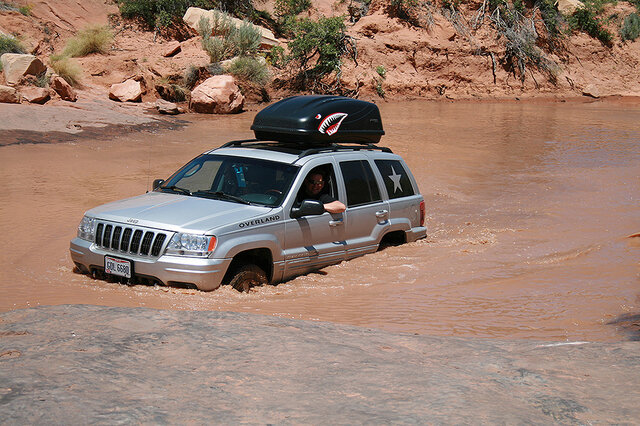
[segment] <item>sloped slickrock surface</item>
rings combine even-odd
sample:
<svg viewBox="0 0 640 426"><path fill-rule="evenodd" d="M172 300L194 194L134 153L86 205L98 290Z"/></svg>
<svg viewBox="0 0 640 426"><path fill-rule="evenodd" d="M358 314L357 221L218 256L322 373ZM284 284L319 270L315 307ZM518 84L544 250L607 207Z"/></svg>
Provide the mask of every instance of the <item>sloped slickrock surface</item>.
<svg viewBox="0 0 640 426"><path fill-rule="evenodd" d="M509 423L554 424L635 423L640 417L640 342L570 344L449 338L396 334L346 326L237 313L177 311L69 305L13 311L0 314L0 419L10 424L89 423L107 424L126 423L303 423L307 424L400 423Z"/></svg>

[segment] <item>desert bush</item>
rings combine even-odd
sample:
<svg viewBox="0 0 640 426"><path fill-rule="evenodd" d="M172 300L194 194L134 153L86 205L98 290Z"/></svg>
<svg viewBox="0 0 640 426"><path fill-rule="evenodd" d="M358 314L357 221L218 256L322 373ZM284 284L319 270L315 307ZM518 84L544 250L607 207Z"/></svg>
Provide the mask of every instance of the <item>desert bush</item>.
<svg viewBox="0 0 640 426"><path fill-rule="evenodd" d="M625 18L620 32L622 40L628 40L633 41L640 36L640 17L637 13L632 13Z"/></svg>
<svg viewBox="0 0 640 426"><path fill-rule="evenodd" d="M407 22L413 26L427 28L433 24L434 20L430 3L422 0L391 0L387 7L386 11L389 16L397 18ZM458 1L453 2L449 2L449 0L443 0L443 8L454 7L453 4L457 5Z"/></svg>
<svg viewBox="0 0 640 426"><path fill-rule="evenodd" d="M16 11L26 16L30 16L31 14L32 6L30 5L21 6L17 6L10 2L0 1L0 10L12 11Z"/></svg>
<svg viewBox="0 0 640 426"><path fill-rule="evenodd" d="M77 86L79 82L82 71L81 67L76 63L66 56L56 55L58 56L50 56L50 65L54 72L61 77L68 83L73 86Z"/></svg>
<svg viewBox="0 0 640 426"><path fill-rule="evenodd" d="M589 0L585 2L585 6L576 10L569 19L569 24L573 30L577 30L584 31L592 37L596 38L606 45L611 45L613 36L608 30L603 27L601 20L598 15L602 12L602 8L603 6L601 2Z"/></svg>
<svg viewBox="0 0 640 426"><path fill-rule="evenodd" d="M241 56L253 55L257 52L260 46L262 38L260 31L253 25L247 21L243 21L243 23L229 34L234 48L234 54Z"/></svg>
<svg viewBox="0 0 640 426"><path fill-rule="evenodd" d="M150 28L155 28L166 27L170 25L177 19L181 19L186 11L190 7L197 7L205 9L221 9L233 11L236 16L243 17L252 17L256 14L251 0L117 0L121 14L126 18L139 18Z"/></svg>
<svg viewBox="0 0 640 426"><path fill-rule="evenodd" d="M11 36L0 35L0 56L5 53L17 53L21 54L27 52L22 45L19 40ZM3 69L2 63L0 61L0 71L4 70Z"/></svg>
<svg viewBox="0 0 640 426"><path fill-rule="evenodd" d="M19 40L14 37L0 34L0 56L5 53L25 53L26 51L22 45Z"/></svg>
<svg viewBox="0 0 640 426"><path fill-rule="evenodd" d="M286 16L297 15L302 12L308 10L311 6L311 0L275 0L275 12L277 16Z"/></svg>
<svg viewBox="0 0 640 426"><path fill-rule="evenodd" d="M63 51L63 56L76 57L81 57L93 53L105 53L109 49L113 36L111 32L107 27L99 26L90 26L78 32L77 35L68 41Z"/></svg>
<svg viewBox="0 0 640 426"><path fill-rule="evenodd" d="M224 20L218 20L218 14L215 14L213 26L210 22L209 19L202 17L199 22L198 29L199 33L202 37L202 47L209 56L212 63L215 63L231 57L233 53L233 47L230 39L228 35L232 26L230 19ZM214 24L216 29L216 34L222 34L224 35L214 36L212 34ZM229 27L225 26L228 22Z"/></svg>
<svg viewBox="0 0 640 426"><path fill-rule="evenodd" d="M281 68L285 66L287 62L285 52L283 47L279 46L273 46L267 53L266 59L270 65L277 68Z"/></svg>
<svg viewBox="0 0 640 426"><path fill-rule="evenodd" d="M266 64L261 62L256 57L241 56L231 62L226 68L226 72L242 80L248 81L263 86L269 81L269 73Z"/></svg>
<svg viewBox="0 0 640 426"><path fill-rule="evenodd" d="M209 55L211 62L215 63L235 56L246 56L255 54L260 46L261 38L261 33L255 26L250 23L245 21L237 28L233 23L230 16L221 12L214 13L213 22L206 18L202 17L198 25L198 30L202 38L202 47Z"/></svg>
<svg viewBox="0 0 640 426"><path fill-rule="evenodd" d="M50 79L50 76L46 70L40 74L36 77L36 81L35 83L37 87L39 87L43 88L48 87Z"/></svg>
<svg viewBox="0 0 640 426"><path fill-rule="evenodd" d="M200 76L200 72L199 68L193 65L189 65L189 66L185 72L183 79L183 85L190 90L194 88Z"/></svg>
<svg viewBox="0 0 640 426"><path fill-rule="evenodd" d="M314 21L306 18L296 22L293 30L294 38L289 44L289 59L298 64L300 73L304 74L304 78L320 78L325 75L339 70L341 66L341 58L348 50L347 38L345 31L345 25L341 17L324 18Z"/></svg>

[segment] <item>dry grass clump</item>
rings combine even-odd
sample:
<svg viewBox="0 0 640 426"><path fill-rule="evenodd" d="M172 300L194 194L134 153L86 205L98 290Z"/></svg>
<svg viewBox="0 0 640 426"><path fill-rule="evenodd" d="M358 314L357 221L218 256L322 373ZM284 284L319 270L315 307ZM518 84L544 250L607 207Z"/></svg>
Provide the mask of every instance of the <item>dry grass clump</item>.
<svg viewBox="0 0 640 426"><path fill-rule="evenodd" d="M106 53L110 46L113 36L111 32L107 27L99 26L89 26L83 30L79 31L77 35L68 41L64 49L62 55L70 57L81 57L86 56L92 53Z"/></svg>
<svg viewBox="0 0 640 426"><path fill-rule="evenodd" d="M50 59L50 65L56 74L63 78L68 83L72 86L77 86L79 82L82 71L81 67L66 56L52 56Z"/></svg>

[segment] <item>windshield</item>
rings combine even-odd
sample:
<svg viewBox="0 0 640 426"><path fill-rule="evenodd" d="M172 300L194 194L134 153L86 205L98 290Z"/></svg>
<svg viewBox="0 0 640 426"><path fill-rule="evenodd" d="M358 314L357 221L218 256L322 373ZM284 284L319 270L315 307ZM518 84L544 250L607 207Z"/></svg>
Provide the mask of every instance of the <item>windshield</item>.
<svg viewBox="0 0 640 426"><path fill-rule="evenodd" d="M279 206L287 193L299 168L292 165L270 161L240 157L205 154L196 158L183 167L158 188L156 191L169 192L198 197L220 199L227 201L248 204L257 204L272 207Z"/></svg>

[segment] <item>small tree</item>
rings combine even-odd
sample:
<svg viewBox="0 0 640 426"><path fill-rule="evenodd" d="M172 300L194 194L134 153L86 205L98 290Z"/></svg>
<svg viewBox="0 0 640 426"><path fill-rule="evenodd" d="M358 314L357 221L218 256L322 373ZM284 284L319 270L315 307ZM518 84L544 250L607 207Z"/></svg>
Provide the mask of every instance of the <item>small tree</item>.
<svg viewBox="0 0 640 426"><path fill-rule="evenodd" d="M294 38L289 44L290 54L288 58L299 66L299 75L302 79L302 85L306 87L307 79L319 79L331 73L340 71L342 57L348 50L348 44L345 32L345 25L341 17L334 17L330 18L321 18L316 22L309 19L304 19L296 22L293 28Z"/></svg>

